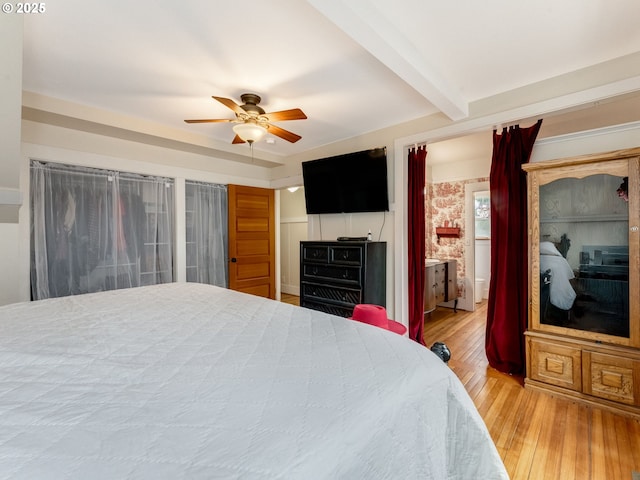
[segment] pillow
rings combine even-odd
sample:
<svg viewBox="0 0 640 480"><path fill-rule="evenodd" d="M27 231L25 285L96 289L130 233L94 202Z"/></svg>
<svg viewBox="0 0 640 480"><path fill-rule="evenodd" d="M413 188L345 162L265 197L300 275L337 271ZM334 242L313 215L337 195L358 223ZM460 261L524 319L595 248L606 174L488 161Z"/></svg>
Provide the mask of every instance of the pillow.
<svg viewBox="0 0 640 480"><path fill-rule="evenodd" d="M545 255L562 256L555 246L552 242L544 241L546 242L540 242L540 255Z"/></svg>

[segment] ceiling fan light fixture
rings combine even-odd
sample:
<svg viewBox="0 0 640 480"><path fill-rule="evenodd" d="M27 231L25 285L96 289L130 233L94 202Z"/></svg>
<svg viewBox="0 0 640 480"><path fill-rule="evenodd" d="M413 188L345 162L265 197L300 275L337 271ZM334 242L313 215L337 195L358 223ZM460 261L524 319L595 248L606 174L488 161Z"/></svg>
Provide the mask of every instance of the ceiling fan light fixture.
<svg viewBox="0 0 640 480"><path fill-rule="evenodd" d="M259 141L265 136L267 132L266 128L258 124L250 122L233 125L233 130L241 139L247 142L252 143Z"/></svg>

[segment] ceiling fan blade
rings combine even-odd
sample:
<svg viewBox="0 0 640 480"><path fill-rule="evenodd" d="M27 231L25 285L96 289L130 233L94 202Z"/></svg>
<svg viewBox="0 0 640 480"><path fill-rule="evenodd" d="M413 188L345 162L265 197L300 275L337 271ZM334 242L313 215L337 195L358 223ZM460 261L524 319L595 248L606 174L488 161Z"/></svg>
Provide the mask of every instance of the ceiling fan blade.
<svg viewBox="0 0 640 480"><path fill-rule="evenodd" d="M276 112L266 113L265 116L271 121L279 121L296 120L307 119L307 117L301 109L297 108L295 109L285 110Z"/></svg>
<svg viewBox="0 0 640 480"><path fill-rule="evenodd" d="M294 143L301 139L302 137L294 133L281 128L272 124L268 124L268 132L290 142Z"/></svg>
<svg viewBox="0 0 640 480"><path fill-rule="evenodd" d="M212 96L212 98L213 98L221 103L226 106L237 114L244 114L246 113L244 109L242 107L232 100L227 98L222 97Z"/></svg>
<svg viewBox="0 0 640 480"><path fill-rule="evenodd" d="M232 122L236 120L228 119L193 119L191 120L183 120L187 123L213 123L228 122Z"/></svg>
<svg viewBox="0 0 640 480"><path fill-rule="evenodd" d="M234 140L233 138L232 144L236 144L247 143L244 140L237 135L235 135Z"/></svg>

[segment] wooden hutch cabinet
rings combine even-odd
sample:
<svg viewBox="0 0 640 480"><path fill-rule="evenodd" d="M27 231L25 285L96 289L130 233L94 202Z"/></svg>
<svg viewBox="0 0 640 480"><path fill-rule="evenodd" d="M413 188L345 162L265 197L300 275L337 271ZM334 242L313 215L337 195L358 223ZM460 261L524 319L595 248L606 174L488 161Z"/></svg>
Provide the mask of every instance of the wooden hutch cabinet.
<svg viewBox="0 0 640 480"><path fill-rule="evenodd" d="M640 416L640 148L527 164L522 167L527 173L529 208L529 322L526 334L527 373L524 386L571 398L618 412Z"/></svg>

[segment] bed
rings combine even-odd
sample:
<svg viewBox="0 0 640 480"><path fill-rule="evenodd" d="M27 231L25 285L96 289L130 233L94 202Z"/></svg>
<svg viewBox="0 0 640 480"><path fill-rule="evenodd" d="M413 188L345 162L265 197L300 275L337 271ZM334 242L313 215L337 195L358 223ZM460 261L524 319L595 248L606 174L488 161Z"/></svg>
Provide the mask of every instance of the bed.
<svg viewBox="0 0 640 480"><path fill-rule="evenodd" d="M544 286L547 285L549 290L548 294L550 303L561 310L570 310L576 297L576 293L570 281L575 278L574 272L565 258L552 242L544 241L540 243L540 270L542 274L541 282L544 290Z"/></svg>
<svg viewBox="0 0 640 480"><path fill-rule="evenodd" d="M174 283L8 305L0 308L0 478L21 479L340 479L502 479L508 477L487 429L460 381L434 353L403 336L372 326L319 312L207 285L188 283Z"/></svg>

